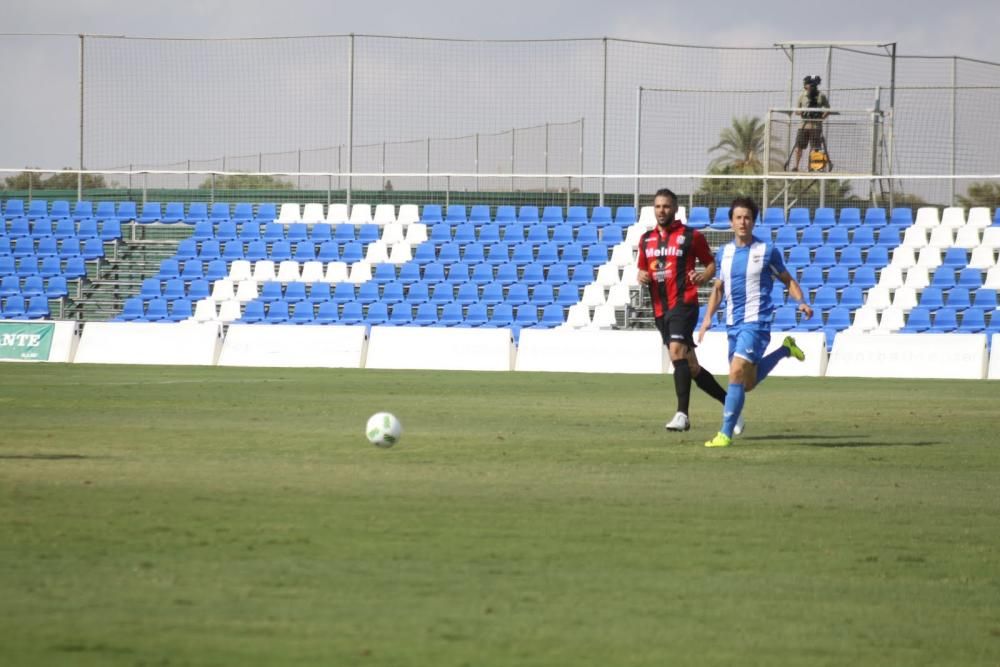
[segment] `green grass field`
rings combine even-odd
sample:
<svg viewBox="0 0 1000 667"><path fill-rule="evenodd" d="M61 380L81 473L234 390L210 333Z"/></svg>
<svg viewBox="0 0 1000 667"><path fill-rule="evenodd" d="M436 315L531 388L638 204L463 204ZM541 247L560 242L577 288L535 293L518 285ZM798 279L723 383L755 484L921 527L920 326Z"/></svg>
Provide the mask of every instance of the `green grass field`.
<svg viewBox="0 0 1000 667"><path fill-rule="evenodd" d="M727 450L706 450L701 443L716 432L722 408L695 389L691 433L670 435L661 428L675 406L669 377L94 366L4 364L0 371L0 665L999 665L1000 646L1000 383L773 378L747 397L747 434ZM379 451L362 437L366 417L381 408L398 414L406 431L397 448Z"/></svg>

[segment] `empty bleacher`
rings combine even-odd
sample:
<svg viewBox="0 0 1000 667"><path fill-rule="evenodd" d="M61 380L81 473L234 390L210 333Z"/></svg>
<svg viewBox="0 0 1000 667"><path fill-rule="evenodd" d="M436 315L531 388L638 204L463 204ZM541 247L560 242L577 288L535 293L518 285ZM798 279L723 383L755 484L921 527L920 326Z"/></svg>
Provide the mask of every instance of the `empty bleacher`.
<svg viewBox="0 0 1000 667"><path fill-rule="evenodd" d="M355 204L282 203L80 202L8 199L2 203L3 232L0 236L0 318L89 317L84 308L67 314L67 303L94 301L102 270L140 246L144 262L134 280L117 282L114 318L126 321L216 321L224 323L373 324L400 326L509 327L516 335L524 327L606 328L651 325L645 295L635 280L635 249L640 233L656 224L650 207L571 207ZM838 332L1000 332L1000 316L995 316L999 278L1000 224L986 208L848 209L766 208L755 233L772 238L815 305L816 316L804 321L779 293L774 330L823 331L830 345ZM728 209L694 206L678 215L706 233L713 248L728 240ZM143 246L143 229L172 228L178 236L154 246Z"/></svg>

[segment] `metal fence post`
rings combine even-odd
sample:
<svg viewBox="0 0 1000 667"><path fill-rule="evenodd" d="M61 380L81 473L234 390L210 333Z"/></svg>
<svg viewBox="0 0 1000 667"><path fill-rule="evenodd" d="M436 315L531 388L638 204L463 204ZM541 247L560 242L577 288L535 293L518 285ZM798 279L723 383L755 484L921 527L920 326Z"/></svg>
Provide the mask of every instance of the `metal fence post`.
<svg viewBox="0 0 1000 667"><path fill-rule="evenodd" d="M354 102L353 98L354 94L354 68L355 46L355 37L354 33L350 33L349 45L348 76L349 83L348 90L348 133L347 160L348 174L346 194L345 196L346 204L349 208L351 204L351 200L353 181L353 150Z"/></svg>
<svg viewBox="0 0 1000 667"><path fill-rule="evenodd" d="M79 78L79 166L80 172L77 179L77 196L79 202L83 199L83 184L84 156L84 93L85 89L84 78L84 35L79 33L79 63L80 67Z"/></svg>

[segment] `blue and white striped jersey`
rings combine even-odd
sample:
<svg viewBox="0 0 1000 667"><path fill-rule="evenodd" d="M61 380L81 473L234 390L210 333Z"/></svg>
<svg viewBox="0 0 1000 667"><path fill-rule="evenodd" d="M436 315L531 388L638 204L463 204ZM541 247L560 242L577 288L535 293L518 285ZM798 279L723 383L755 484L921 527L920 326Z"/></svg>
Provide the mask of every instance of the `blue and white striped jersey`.
<svg viewBox="0 0 1000 667"><path fill-rule="evenodd" d="M719 271L718 278L724 282L726 321L728 326L759 322L763 323L772 321L774 308L771 292L776 277L787 270L781 252L771 241L764 241L754 237L750 246L738 247L733 240L717 250L716 260Z"/></svg>

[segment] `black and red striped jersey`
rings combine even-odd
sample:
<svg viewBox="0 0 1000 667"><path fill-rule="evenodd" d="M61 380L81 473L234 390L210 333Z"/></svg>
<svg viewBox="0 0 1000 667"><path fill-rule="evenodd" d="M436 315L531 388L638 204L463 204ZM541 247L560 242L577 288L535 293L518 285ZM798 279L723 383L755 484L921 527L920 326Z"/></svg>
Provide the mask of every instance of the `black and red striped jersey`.
<svg viewBox="0 0 1000 667"><path fill-rule="evenodd" d="M686 226L681 222L675 221L664 230L659 225L641 235L638 248L638 269L647 272L651 279L649 286L655 316L662 316L666 310L670 310L681 304L693 305L698 303L697 285L688 279L689 274L696 269L696 260L705 266L715 260L703 234Z"/></svg>

